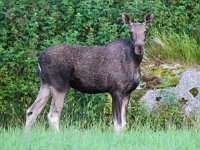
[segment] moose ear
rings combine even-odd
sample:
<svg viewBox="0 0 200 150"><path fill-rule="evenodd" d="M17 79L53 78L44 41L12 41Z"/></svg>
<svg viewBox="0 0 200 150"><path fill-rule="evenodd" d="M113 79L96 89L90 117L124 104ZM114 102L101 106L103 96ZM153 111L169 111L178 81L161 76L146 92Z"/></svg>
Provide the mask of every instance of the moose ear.
<svg viewBox="0 0 200 150"><path fill-rule="evenodd" d="M144 21L145 25L149 24L152 20L153 18L153 14L151 13L149 13L145 16Z"/></svg>
<svg viewBox="0 0 200 150"><path fill-rule="evenodd" d="M129 15L125 13L122 14L122 19L124 23L130 26L131 22L131 19Z"/></svg>

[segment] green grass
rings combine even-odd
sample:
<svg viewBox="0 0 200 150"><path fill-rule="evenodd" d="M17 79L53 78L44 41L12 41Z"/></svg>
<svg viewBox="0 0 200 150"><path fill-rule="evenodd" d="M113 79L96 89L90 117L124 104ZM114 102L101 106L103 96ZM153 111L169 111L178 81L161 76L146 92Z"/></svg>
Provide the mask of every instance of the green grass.
<svg viewBox="0 0 200 150"><path fill-rule="evenodd" d="M44 150L48 149L57 150L67 149L78 150L114 150L123 150L144 149L151 150L159 149L163 150L167 149L174 150L172 149L191 150L195 150L200 149L200 131L193 129L185 129L177 130L174 128L170 128L164 131L153 131L146 127L142 127L125 132L121 134L117 134L113 133L112 128L105 131L95 128L82 130L73 128L73 127L62 129L59 133L39 127L33 129L27 134L24 133L23 129L17 128L11 128L7 130L0 128L0 150L8 150L15 149L13 150L33 149Z"/></svg>
<svg viewBox="0 0 200 150"><path fill-rule="evenodd" d="M149 41L147 48L148 50L147 52L150 57L155 59L156 60L160 60L165 62L169 62L174 63L172 62L180 63L186 65L200 65L200 48L199 44L195 38L193 37L191 37L185 33L181 34L179 34L172 32L161 32L155 31L153 35Z"/></svg>

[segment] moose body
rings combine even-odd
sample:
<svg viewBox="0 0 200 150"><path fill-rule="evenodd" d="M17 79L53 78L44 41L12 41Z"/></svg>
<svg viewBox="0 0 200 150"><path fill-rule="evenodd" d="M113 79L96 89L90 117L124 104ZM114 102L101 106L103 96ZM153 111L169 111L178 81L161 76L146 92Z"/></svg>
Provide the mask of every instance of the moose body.
<svg viewBox="0 0 200 150"><path fill-rule="evenodd" d="M48 48L42 52L39 59L40 71L40 75L42 79L43 84L48 84L55 88L57 91L62 92L66 90L68 86L69 86L83 92L88 93L94 93L111 92L117 89L121 91L125 94L129 93L136 88L139 82L139 65L142 56L139 57L134 54L132 50L135 47L129 39L119 39L107 45L103 46L92 46L90 47L86 46L64 45L58 45Z"/></svg>
<svg viewBox="0 0 200 150"><path fill-rule="evenodd" d="M50 47L43 51L40 55L38 63L39 72L41 79L41 88L36 100L33 104L27 111L26 128L29 129L52 95L52 102L48 118L51 125L53 127L57 130L59 129L59 120L61 111L63 106L64 98L69 87L76 89L85 93L100 93L107 92L111 94L112 98L112 107L115 130L120 131L126 126L126 114L129 98L132 91L137 88L140 81L140 64L142 60L144 51L144 41L145 35L142 34L146 31L146 24L151 21L152 16L149 13L145 18L144 23L134 23L134 31L131 28L133 25L128 15L123 14L123 19L125 23L129 25L130 28L132 32L138 32L139 31L138 35L132 35L130 39L117 39L107 45L101 46L82 46L61 44ZM141 33L140 40L134 38L139 37Z"/></svg>

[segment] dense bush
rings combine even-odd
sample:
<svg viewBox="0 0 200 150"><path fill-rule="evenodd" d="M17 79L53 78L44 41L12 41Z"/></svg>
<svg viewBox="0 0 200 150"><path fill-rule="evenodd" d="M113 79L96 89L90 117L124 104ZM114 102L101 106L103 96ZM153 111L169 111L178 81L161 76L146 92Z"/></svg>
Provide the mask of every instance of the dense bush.
<svg viewBox="0 0 200 150"><path fill-rule="evenodd" d="M11 1L1 0L0 3L0 114L2 123L5 125L9 123L23 123L25 116L25 112L34 100L37 94L39 85L39 79L37 75L37 59L40 51L53 44L64 43L87 45L101 45L107 43L116 38L121 37L128 37L128 28L122 23L121 16L121 12L126 12L133 16L133 21L140 21L147 12L153 12L155 17L153 22L150 27L149 36L154 34L152 31L156 30L161 31L170 31L178 34L185 33L193 37L199 42L200 5L197 0L189 1L185 0L175 1L176 0L169 1L153 0L155 1L143 0L127 1L123 0L119 1L109 0L110 1L100 0L85 0L81 1L75 0L51 0L47 1L43 0L39 1L37 0L31 1L25 0ZM77 111L83 115L89 111L88 120L92 120L93 115L107 115L102 110L106 105L105 96L101 94L92 96L85 95L72 91L69 94L71 98L65 104L70 104L71 108L67 105L65 110L69 116L74 116ZM109 118L111 114L106 116ZM74 117L75 121L78 118Z"/></svg>

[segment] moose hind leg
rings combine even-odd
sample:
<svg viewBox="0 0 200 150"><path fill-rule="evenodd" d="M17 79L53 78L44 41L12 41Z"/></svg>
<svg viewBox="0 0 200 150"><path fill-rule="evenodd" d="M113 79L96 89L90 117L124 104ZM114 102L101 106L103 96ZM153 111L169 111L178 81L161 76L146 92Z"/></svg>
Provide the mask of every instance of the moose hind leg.
<svg viewBox="0 0 200 150"><path fill-rule="evenodd" d="M26 130L29 130L39 114L40 114L43 109L48 101L50 97L50 89L48 85L43 85L45 84L41 85L39 93L35 101L29 109L27 110L26 115Z"/></svg>
<svg viewBox="0 0 200 150"><path fill-rule="evenodd" d="M59 130L60 115L63 107L65 95L66 95L66 90L61 92L57 91L55 88L51 88L53 98L52 99L50 110L49 114L48 115L49 125L50 123L51 127L57 131Z"/></svg>
<svg viewBox="0 0 200 150"><path fill-rule="evenodd" d="M125 96L123 99L122 103L121 114L122 125L122 129L124 129L126 125L126 118L128 106L128 103L130 96Z"/></svg>

